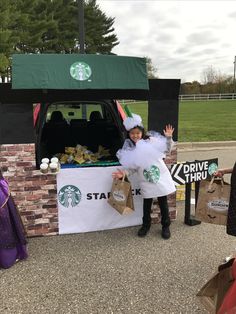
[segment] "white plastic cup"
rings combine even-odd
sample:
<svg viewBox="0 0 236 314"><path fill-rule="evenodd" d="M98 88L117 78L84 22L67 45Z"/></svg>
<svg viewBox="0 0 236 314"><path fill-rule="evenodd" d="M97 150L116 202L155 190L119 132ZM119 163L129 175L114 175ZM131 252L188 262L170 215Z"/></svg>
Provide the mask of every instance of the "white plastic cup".
<svg viewBox="0 0 236 314"><path fill-rule="evenodd" d="M51 160L51 163L59 163L59 159L56 157L52 157L54 158L51 158L50 162Z"/></svg>
<svg viewBox="0 0 236 314"><path fill-rule="evenodd" d="M48 158L44 158L40 161L43 163L49 164L49 159Z"/></svg>
<svg viewBox="0 0 236 314"><path fill-rule="evenodd" d="M56 173L58 170L58 163L53 162L49 164L50 169L52 173Z"/></svg>
<svg viewBox="0 0 236 314"><path fill-rule="evenodd" d="M43 163L40 165L40 169L41 173L46 174L48 171L48 164L47 163Z"/></svg>

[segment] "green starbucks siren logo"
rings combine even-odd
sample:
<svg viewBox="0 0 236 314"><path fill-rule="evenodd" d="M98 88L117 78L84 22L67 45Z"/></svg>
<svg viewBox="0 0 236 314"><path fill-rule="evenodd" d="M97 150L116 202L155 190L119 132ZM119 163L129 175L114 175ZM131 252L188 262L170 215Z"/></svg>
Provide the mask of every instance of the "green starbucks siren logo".
<svg viewBox="0 0 236 314"><path fill-rule="evenodd" d="M149 170L144 170L143 173L144 176L147 181L153 183L157 183L159 181L160 177L160 169L156 166L154 165L153 164Z"/></svg>
<svg viewBox="0 0 236 314"><path fill-rule="evenodd" d="M63 206L68 208L69 206L74 207L79 204L79 203L81 199L81 193L79 189L76 186L72 185L66 185L61 188L58 194L59 201Z"/></svg>
<svg viewBox="0 0 236 314"><path fill-rule="evenodd" d="M216 163L211 163L208 167L208 173L211 175L215 172L217 171L218 167Z"/></svg>
<svg viewBox="0 0 236 314"><path fill-rule="evenodd" d="M70 68L70 75L75 79L80 81L84 81L89 79L92 73L92 71L89 65L83 62L76 62L72 64Z"/></svg>

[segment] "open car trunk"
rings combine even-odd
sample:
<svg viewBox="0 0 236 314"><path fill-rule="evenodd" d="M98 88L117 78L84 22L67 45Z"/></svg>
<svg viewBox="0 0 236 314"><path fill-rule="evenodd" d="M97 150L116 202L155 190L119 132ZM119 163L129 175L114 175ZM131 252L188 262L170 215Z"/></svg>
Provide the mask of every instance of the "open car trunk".
<svg viewBox="0 0 236 314"><path fill-rule="evenodd" d="M59 102L41 105L39 116L36 125L36 158L38 167L42 158L50 158L54 156L58 157L63 167L82 166L110 165L118 161L116 155L117 150L121 147L125 137L125 130L122 123L122 118L117 108L116 102L112 100L103 100L99 101L73 101Z"/></svg>

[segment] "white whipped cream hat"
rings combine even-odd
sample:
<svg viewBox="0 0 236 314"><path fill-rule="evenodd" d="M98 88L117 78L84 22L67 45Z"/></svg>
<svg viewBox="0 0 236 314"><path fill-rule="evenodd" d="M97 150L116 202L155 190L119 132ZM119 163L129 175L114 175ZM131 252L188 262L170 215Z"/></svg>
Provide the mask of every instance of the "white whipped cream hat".
<svg viewBox="0 0 236 314"><path fill-rule="evenodd" d="M123 125L124 125L127 131L129 131L135 127L137 127L138 126L143 128L142 120L140 116L136 114L132 114L132 117L128 117L123 121Z"/></svg>
<svg viewBox="0 0 236 314"><path fill-rule="evenodd" d="M142 119L139 115L135 114L133 114L130 110L127 105L124 108L125 111L127 115L128 116L124 119L123 124L125 127L127 131L129 131L135 127L137 127L138 126L143 128Z"/></svg>

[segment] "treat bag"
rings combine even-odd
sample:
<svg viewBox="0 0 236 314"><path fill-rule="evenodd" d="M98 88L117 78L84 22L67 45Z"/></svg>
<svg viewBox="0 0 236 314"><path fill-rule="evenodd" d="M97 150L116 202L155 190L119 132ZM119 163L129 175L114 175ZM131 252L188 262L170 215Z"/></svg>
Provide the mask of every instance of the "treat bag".
<svg viewBox="0 0 236 314"><path fill-rule="evenodd" d="M108 203L121 214L125 214L132 213L134 210L134 206L132 192L131 184L127 178L123 178L122 180L116 179L113 180L113 182L110 196L108 200Z"/></svg>
<svg viewBox="0 0 236 314"><path fill-rule="evenodd" d="M234 282L234 279L232 275L232 266L236 258L231 258L227 263L221 264L218 268L218 272L210 278L204 286L200 290L197 295L200 301L208 311L210 313L218 313L218 310L222 307L225 298L229 290L232 286Z"/></svg>
<svg viewBox="0 0 236 314"><path fill-rule="evenodd" d="M195 214L196 218L203 222L221 225L226 225L227 221L228 208L229 204L230 189L230 185L222 179L216 179L214 176L211 181L205 180L201 181Z"/></svg>

